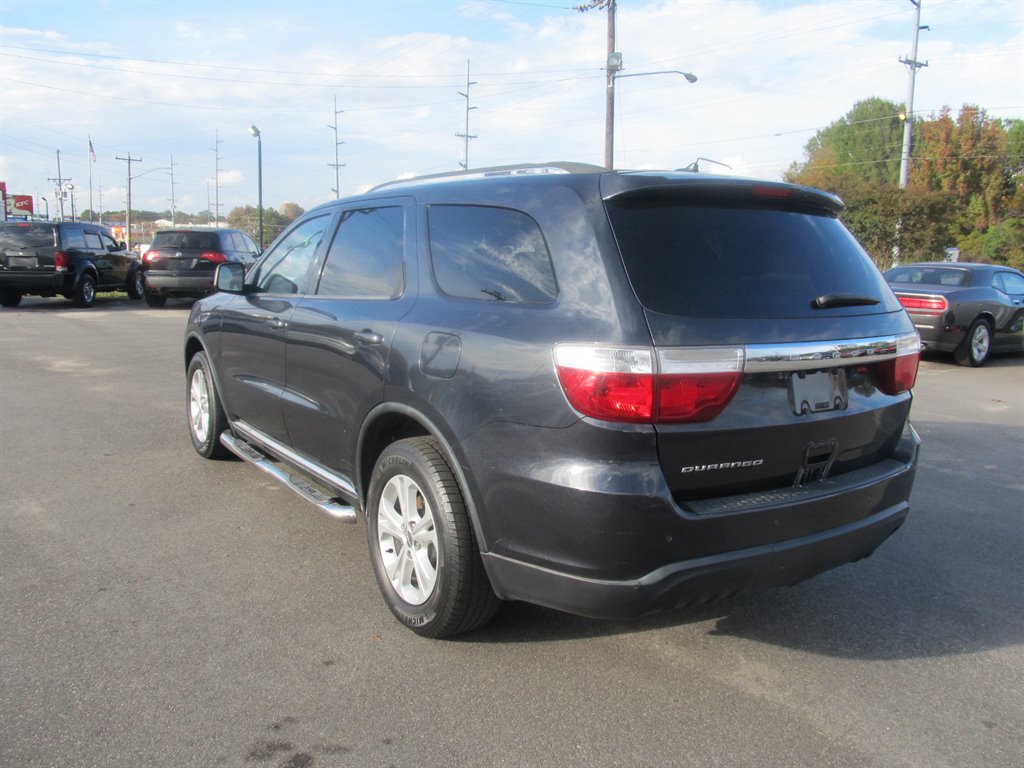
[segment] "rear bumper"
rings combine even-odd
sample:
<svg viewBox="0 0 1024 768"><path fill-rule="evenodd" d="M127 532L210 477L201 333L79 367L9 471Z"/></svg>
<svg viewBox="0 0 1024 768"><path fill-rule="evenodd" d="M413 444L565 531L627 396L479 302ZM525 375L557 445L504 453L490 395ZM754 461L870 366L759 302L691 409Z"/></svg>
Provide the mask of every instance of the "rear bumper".
<svg viewBox="0 0 1024 768"><path fill-rule="evenodd" d="M0 288L17 291L24 294L49 296L58 295L68 295L73 291L75 275L69 272L24 272L4 270L0 270Z"/></svg>
<svg viewBox="0 0 1024 768"><path fill-rule="evenodd" d="M198 275L193 272L183 272L159 270L148 270L144 271L146 289L156 294L165 296L200 297L213 293L215 289L213 282L213 272L204 272Z"/></svg>
<svg viewBox="0 0 1024 768"><path fill-rule="evenodd" d="M910 316L921 338L923 348L927 350L948 352L952 352L963 342L967 328L960 326L950 325L946 322L952 318L946 315L940 316L911 314Z"/></svg>
<svg viewBox="0 0 1024 768"><path fill-rule="evenodd" d="M594 483L587 483L583 463L539 486L523 476L502 486L501 493L508 503L497 516L493 507L487 509L483 527L493 535L482 556L494 590L503 599L518 599L594 618L626 619L661 610L763 588L790 585L869 555L905 522L921 441L909 424L891 457L874 465L803 486L677 505L666 490L657 488L656 467L640 485L614 487L615 475L607 464L593 473ZM637 478L638 465L619 476Z"/></svg>
<svg viewBox="0 0 1024 768"><path fill-rule="evenodd" d="M496 555L484 555L485 564L493 582L499 585L514 585L511 596L496 588L500 597L511 597L583 616L606 619L627 619L688 604L695 604L763 588L792 585L839 566L868 556L903 524L909 510L908 504L903 502L854 523L795 540L670 564L653 571L637 579L618 581L592 579L559 572Z"/></svg>

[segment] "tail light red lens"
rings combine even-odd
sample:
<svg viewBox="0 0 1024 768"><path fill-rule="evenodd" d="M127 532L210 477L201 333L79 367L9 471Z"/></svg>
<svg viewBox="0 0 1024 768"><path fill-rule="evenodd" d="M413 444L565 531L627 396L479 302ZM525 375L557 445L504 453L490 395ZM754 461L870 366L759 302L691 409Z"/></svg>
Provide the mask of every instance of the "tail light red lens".
<svg viewBox="0 0 1024 768"><path fill-rule="evenodd" d="M217 251L205 251L200 253L199 257L214 263L221 263L227 261L227 257L225 253Z"/></svg>
<svg viewBox="0 0 1024 768"><path fill-rule="evenodd" d="M161 258L161 253L157 250L151 249L147 250L143 257L144 262L148 263L156 260Z"/></svg>
<svg viewBox="0 0 1024 768"><path fill-rule="evenodd" d="M920 358L920 340L917 334L911 334L897 338L897 356L893 359L871 365L867 369L878 389L884 393L891 395L896 395L911 390L916 382Z"/></svg>
<svg viewBox="0 0 1024 768"><path fill-rule="evenodd" d="M67 252L60 251L54 251L54 258L55 270L58 272L64 272L68 270L70 265L70 258Z"/></svg>
<svg viewBox="0 0 1024 768"><path fill-rule="evenodd" d="M658 371L654 370L654 353L648 349L617 348L564 345L555 349L556 366L560 382L571 405L585 415L604 420L635 423L669 423L710 421L721 413L737 391L742 374L744 355L743 348L697 348L658 350Z"/></svg>
<svg viewBox="0 0 1024 768"><path fill-rule="evenodd" d="M948 308L948 301L944 296L938 295L916 295L912 296L906 295L898 295L900 303L908 310L920 314L933 314L938 315L944 313Z"/></svg>
<svg viewBox="0 0 1024 768"><path fill-rule="evenodd" d="M585 415L604 420L637 423L650 423L654 418L654 376L652 351L647 349L570 346L558 346L555 351L556 367L560 383L571 405Z"/></svg>

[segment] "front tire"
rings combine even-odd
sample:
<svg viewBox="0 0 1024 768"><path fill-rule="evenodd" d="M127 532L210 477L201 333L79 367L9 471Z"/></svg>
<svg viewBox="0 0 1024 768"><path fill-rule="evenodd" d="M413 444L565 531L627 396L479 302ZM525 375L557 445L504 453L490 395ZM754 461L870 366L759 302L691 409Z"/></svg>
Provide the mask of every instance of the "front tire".
<svg viewBox="0 0 1024 768"><path fill-rule="evenodd" d="M375 576L387 605L399 621L418 634L435 639L473 630L491 619L500 606L484 570L462 493L450 467L434 438L420 437L402 440L388 446L377 461L370 482L367 509L367 538Z"/></svg>
<svg viewBox="0 0 1024 768"><path fill-rule="evenodd" d="M202 456L209 459L220 459L229 455L229 451L219 440L220 434L228 428L228 421L218 396L207 357L204 352L198 352L191 360L188 368L186 384L186 404L189 432L194 449Z"/></svg>
<svg viewBox="0 0 1024 768"><path fill-rule="evenodd" d="M96 295L96 281L91 273L86 273L81 275L72 295L72 300L76 307L87 308L92 307L95 301Z"/></svg>
<svg viewBox="0 0 1024 768"><path fill-rule="evenodd" d="M964 339L954 353L954 357L957 363L963 366L978 367L982 366L988 358L991 349L992 335L991 328L986 320L977 317L971 325Z"/></svg>

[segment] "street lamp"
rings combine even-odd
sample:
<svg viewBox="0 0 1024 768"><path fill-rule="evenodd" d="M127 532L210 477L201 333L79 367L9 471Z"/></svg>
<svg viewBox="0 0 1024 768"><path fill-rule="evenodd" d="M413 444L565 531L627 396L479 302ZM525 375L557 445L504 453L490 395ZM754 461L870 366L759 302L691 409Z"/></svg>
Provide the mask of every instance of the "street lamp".
<svg viewBox="0 0 1024 768"><path fill-rule="evenodd" d="M262 149L261 132L255 125L251 125L249 129L250 134L257 139L258 153L258 211L259 233L259 244L261 253L264 247L263 220L263 205L262 182Z"/></svg>
<svg viewBox="0 0 1024 768"><path fill-rule="evenodd" d="M49 206L48 199L44 196L40 196L40 200L44 203L46 212L45 215L46 220L49 220L50 217L49 212Z"/></svg>
<svg viewBox="0 0 1024 768"><path fill-rule="evenodd" d="M697 76L691 73L677 70L665 70L649 72L622 74L622 54L618 52L610 52L607 58L607 93L605 139L605 165L610 171L614 166L614 93L615 81L620 78L668 74L677 74L683 76L691 84L697 81Z"/></svg>

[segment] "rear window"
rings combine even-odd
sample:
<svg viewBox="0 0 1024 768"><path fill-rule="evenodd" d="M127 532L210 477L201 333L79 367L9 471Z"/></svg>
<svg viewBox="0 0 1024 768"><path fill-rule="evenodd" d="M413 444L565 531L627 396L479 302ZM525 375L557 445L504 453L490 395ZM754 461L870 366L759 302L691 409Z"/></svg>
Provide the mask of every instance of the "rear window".
<svg viewBox="0 0 1024 768"><path fill-rule="evenodd" d="M965 285L968 277L968 272L962 269L938 267L916 267L909 266L895 268L886 273L886 279L894 285L920 284L941 285L957 287Z"/></svg>
<svg viewBox="0 0 1024 768"><path fill-rule="evenodd" d="M29 249L51 248L55 246L53 225L17 225L0 227L0 250L6 251L10 250L17 251Z"/></svg>
<svg viewBox="0 0 1024 768"><path fill-rule="evenodd" d="M607 204L608 215L630 280L641 304L649 310L679 316L723 318L769 318L818 317L836 314L870 314L882 311L898 311L900 307L867 254L837 219L813 212L784 210L778 207L706 206L661 195L656 198L637 196L616 199ZM848 294L877 300L877 304L866 306L844 306L822 309L813 307L816 298L832 294Z"/></svg>
<svg viewBox="0 0 1024 768"><path fill-rule="evenodd" d="M211 232L200 232L185 231L181 232L157 232L151 248L158 248L162 247L186 250L220 251L220 247L217 233Z"/></svg>

